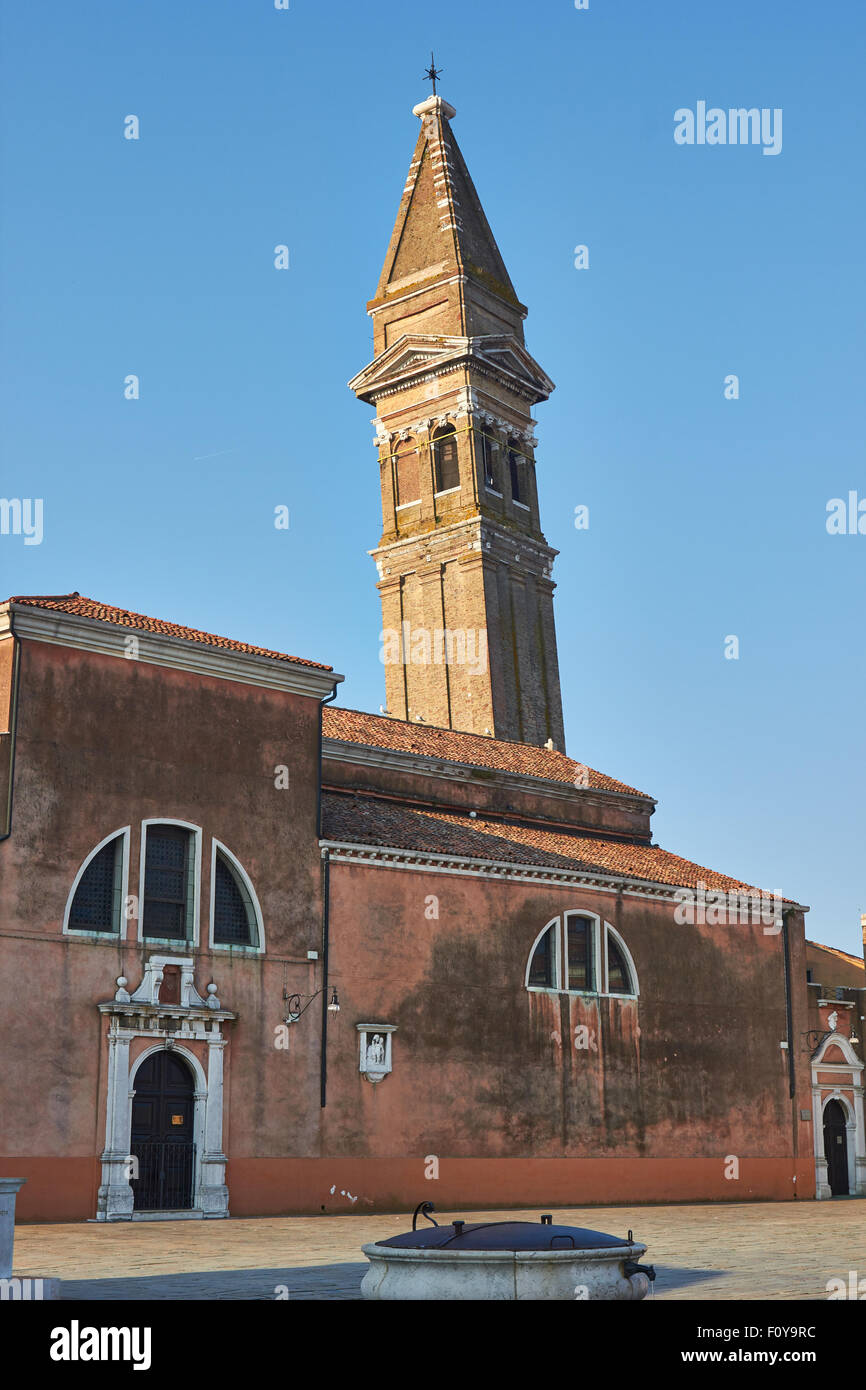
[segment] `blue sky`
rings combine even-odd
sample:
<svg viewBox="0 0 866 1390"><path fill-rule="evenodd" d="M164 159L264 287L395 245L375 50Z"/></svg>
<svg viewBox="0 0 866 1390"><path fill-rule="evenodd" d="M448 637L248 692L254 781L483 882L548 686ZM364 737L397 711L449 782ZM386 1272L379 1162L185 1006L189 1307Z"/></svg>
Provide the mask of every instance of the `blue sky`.
<svg viewBox="0 0 866 1390"><path fill-rule="evenodd" d="M658 797L655 839L681 854L811 904L806 933L859 954L863 883L864 535L828 536L826 502L866 488L863 454L863 66L866 11L859 3L593 1L580 13L570 0L344 4L294 0L286 13L264 0L20 5L2 5L3 495L44 498L43 544L0 536L0 588L6 593L69 591L331 663L346 676L340 703L376 711L385 698L372 548L382 525L369 409L345 385L373 353L364 303L374 292L418 129L410 108L430 90L420 77L434 46L458 138L519 295L530 308L526 343L559 388L538 410L537 470L544 531L558 551L556 613L569 753ZM783 108L783 151L674 144L674 110L707 104ZM290 246L291 270L273 269L275 244ZM141 399L124 400L124 377L140 376ZM290 530L273 529L275 505L290 507ZM126 115L139 115L141 139L122 138ZM724 400L726 374L740 376L740 399ZM574 530L576 505L590 506L590 530ZM589 270L574 269L574 245L590 247ZM739 660L723 657L728 634L739 636Z"/></svg>

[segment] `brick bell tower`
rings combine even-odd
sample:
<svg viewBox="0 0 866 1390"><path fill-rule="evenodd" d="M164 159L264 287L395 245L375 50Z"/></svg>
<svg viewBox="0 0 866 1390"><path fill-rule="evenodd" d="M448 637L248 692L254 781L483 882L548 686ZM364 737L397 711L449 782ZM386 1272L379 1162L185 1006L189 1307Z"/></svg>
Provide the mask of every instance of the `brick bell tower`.
<svg viewBox="0 0 866 1390"><path fill-rule="evenodd" d="M348 384L359 398L375 406L384 532L374 551L383 616L381 657L385 665L388 714L405 719L513 740L565 749L553 609L552 550L541 533L535 474L533 405L548 398L554 384L525 349L523 325L527 310L518 300L449 123L456 110L436 94L413 109L422 124L375 298L366 305L374 326L374 360Z"/></svg>

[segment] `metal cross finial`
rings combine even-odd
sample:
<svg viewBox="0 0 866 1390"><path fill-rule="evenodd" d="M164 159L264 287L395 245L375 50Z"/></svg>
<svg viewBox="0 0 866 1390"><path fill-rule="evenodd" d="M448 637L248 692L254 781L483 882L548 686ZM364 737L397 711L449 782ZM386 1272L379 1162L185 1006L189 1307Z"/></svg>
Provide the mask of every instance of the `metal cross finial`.
<svg viewBox="0 0 866 1390"><path fill-rule="evenodd" d="M440 76L443 69L437 69L435 65L434 53L431 50L431 62L430 66L424 75L424 80L431 80L433 93L436 94L436 79Z"/></svg>

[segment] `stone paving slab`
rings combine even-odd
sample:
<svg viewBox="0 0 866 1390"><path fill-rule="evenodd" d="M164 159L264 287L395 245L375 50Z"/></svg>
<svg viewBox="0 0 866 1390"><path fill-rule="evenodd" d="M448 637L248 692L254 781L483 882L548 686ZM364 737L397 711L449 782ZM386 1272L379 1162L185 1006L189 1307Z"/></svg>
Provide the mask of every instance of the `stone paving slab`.
<svg viewBox="0 0 866 1390"><path fill-rule="evenodd" d="M410 1229L411 1214L400 1214L181 1221L16 1226L15 1273L21 1277L52 1274L63 1278L62 1298L91 1297L82 1287L92 1281L105 1284L95 1297L268 1298L276 1284L297 1284L296 1298L357 1298L355 1281L362 1244ZM825 1299L828 1278L847 1278L851 1269L866 1277L866 1202L845 1201L553 1209L556 1221L624 1235L629 1227L648 1249L645 1259L659 1270L654 1297L683 1300ZM442 1224L456 1215L469 1221L511 1219L537 1221L542 1208L520 1211L436 1212ZM119 1282L140 1287L140 1293L112 1294L109 1287Z"/></svg>

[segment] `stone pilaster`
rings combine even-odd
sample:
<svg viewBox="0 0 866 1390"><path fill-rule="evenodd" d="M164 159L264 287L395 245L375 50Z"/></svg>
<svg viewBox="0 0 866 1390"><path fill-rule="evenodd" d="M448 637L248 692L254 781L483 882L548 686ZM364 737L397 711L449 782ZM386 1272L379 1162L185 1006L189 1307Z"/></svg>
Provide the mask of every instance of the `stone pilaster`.
<svg viewBox="0 0 866 1390"><path fill-rule="evenodd" d="M105 1148L102 1154L102 1179L97 1198L97 1219L107 1221L131 1219L134 1205L133 1190L130 1183L130 1160L129 1145L132 1092L129 1086L129 1053L131 1034L117 1027L116 1021L112 1019L109 1040L108 1086Z"/></svg>

